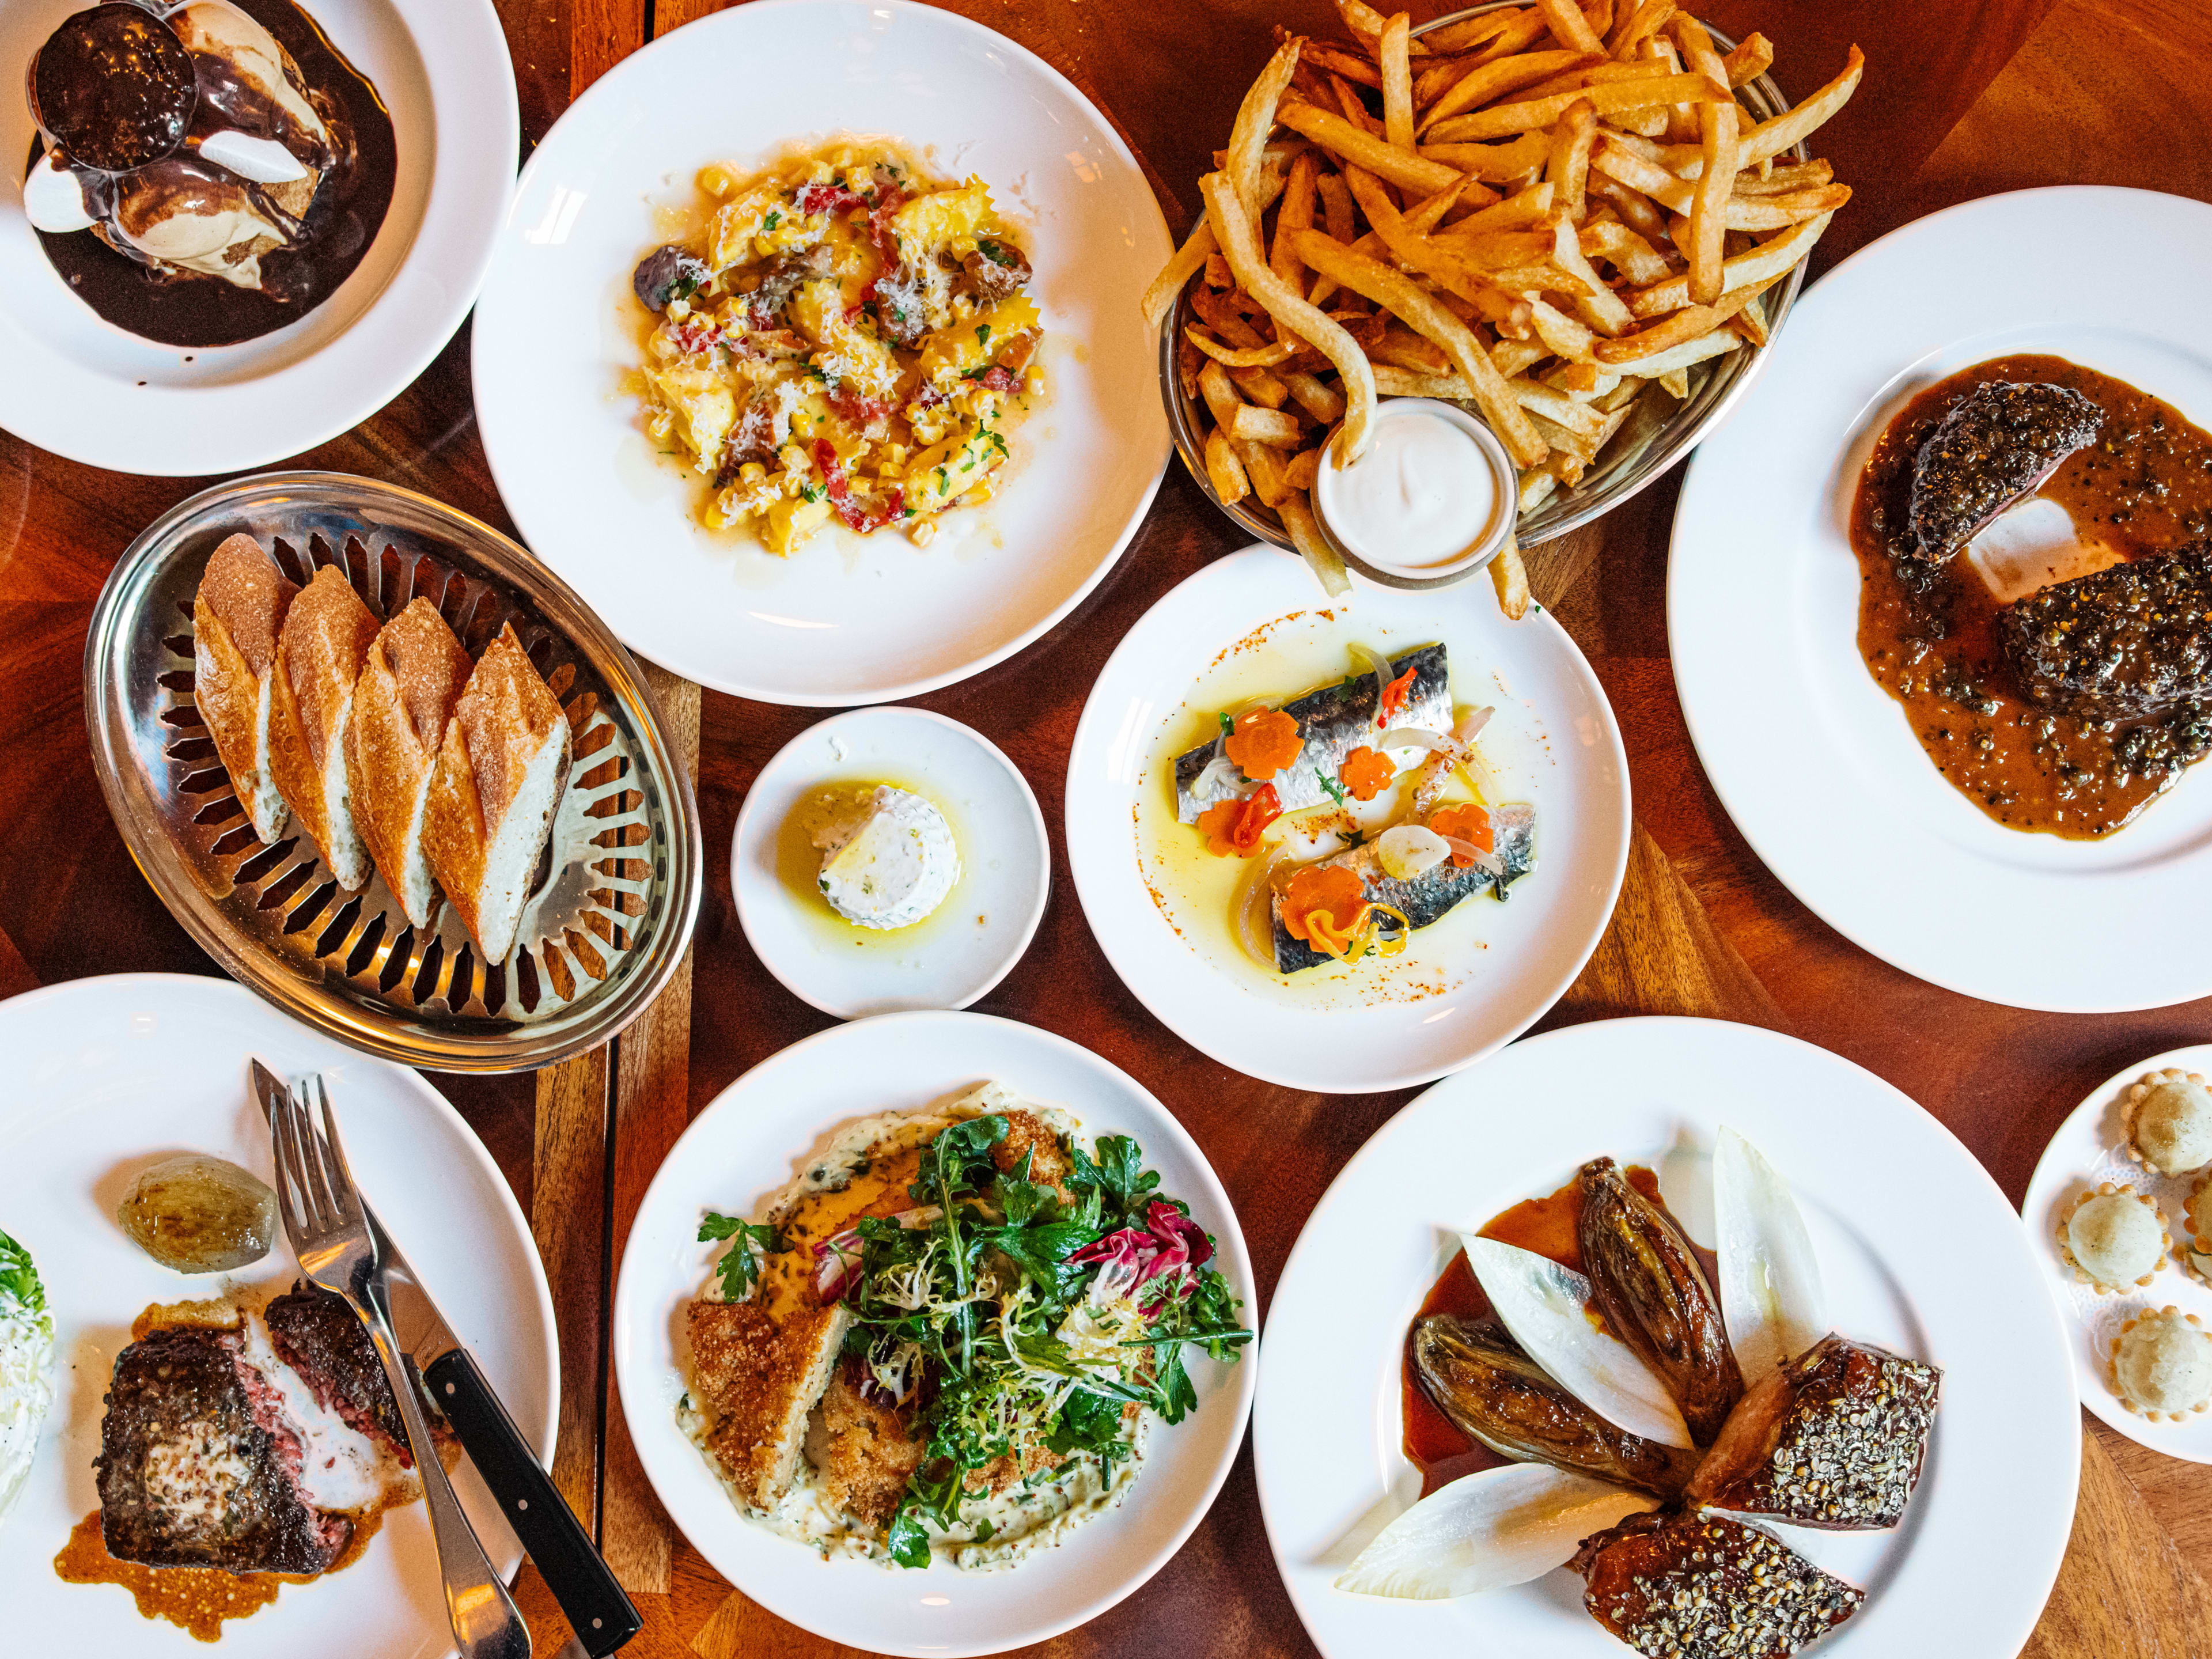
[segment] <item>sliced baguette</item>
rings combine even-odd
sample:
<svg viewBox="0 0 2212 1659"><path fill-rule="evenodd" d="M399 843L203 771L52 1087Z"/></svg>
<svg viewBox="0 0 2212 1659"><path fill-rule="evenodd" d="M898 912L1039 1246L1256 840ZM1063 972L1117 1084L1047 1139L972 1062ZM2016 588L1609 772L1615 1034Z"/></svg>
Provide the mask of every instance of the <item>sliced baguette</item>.
<svg viewBox="0 0 2212 1659"><path fill-rule="evenodd" d="M417 598L386 624L368 647L345 737L347 769L356 821L377 866L412 927L428 927L438 908L440 891L422 839L440 746L471 670L471 659L429 599Z"/></svg>
<svg viewBox="0 0 2212 1659"><path fill-rule="evenodd" d="M241 533L227 538L209 558L194 602L195 702L258 839L273 845L286 826L289 812L270 769L270 728L278 636L297 590L253 538Z"/></svg>
<svg viewBox="0 0 2212 1659"><path fill-rule="evenodd" d="M275 782L342 887L350 891L366 884L373 867L352 809L345 741L367 654L380 629L376 619L337 568L325 565L291 605L278 636L270 726L270 769Z"/></svg>
<svg viewBox="0 0 2212 1659"><path fill-rule="evenodd" d="M489 963L504 963L513 952L531 881L566 781L570 747L569 722L508 624L483 652L446 726L422 836L433 869Z"/></svg>

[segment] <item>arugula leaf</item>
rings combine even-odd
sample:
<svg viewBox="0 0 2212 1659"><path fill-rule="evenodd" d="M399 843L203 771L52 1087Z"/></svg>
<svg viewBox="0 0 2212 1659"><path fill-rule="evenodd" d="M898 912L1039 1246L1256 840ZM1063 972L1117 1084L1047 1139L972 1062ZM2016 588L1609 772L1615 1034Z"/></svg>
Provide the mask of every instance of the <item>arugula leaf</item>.
<svg viewBox="0 0 2212 1659"><path fill-rule="evenodd" d="M926 1568L930 1565L931 1554L930 1542L915 1504L910 1501L902 1504L894 1515L884 1540L892 1560L902 1568Z"/></svg>
<svg viewBox="0 0 2212 1659"><path fill-rule="evenodd" d="M1339 783L1328 778L1317 766L1315 772L1322 787L1340 808L1346 805L1346 793Z"/></svg>
<svg viewBox="0 0 2212 1659"><path fill-rule="evenodd" d="M1103 1451L1114 1443L1120 1431L1122 1403L1082 1389L1069 1394L1046 1443L1049 1449L1063 1456L1082 1450Z"/></svg>
<svg viewBox="0 0 2212 1659"><path fill-rule="evenodd" d="M744 1299L760 1276L760 1263L754 1253L756 1245L763 1254L778 1254L788 1248L779 1231L771 1225L758 1225L710 1211L704 1213L697 1237L701 1243L734 1237L737 1241L724 1255L716 1268L726 1300L735 1302Z"/></svg>
<svg viewBox="0 0 2212 1659"><path fill-rule="evenodd" d="M1098 1138L1097 1170L1105 1188L1117 1201L1126 1215L1145 1205L1160 1184L1158 1173L1142 1169L1143 1154L1139 1145L1130 1136L1109 1135Z"/></svg>

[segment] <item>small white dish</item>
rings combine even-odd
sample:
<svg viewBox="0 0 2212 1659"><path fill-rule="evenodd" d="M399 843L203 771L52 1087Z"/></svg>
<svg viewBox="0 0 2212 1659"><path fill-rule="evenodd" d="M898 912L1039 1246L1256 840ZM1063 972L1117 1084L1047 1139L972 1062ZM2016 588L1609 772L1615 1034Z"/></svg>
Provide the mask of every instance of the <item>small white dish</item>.
<svg viewBox="0 0 2212 1659"><path fill-rule="evenodd" d="M746 795L732 841L732 884L741 927L761 963L793 994L822 1011L847 1019L902 1011L965 1008L994 988L1025 952L1042 920L1049 891L1050 855L1045 825L1029 784L1005 753L972 728L927 710L877 706L852 711L813 726L785 745L760 773ZM880 932L848 923L814 889L822 854L792 830L793 814L822 788L884 783L918 793L936 805L951 828L962 871L951 893L928 917L907 927Z"/></svg>
<svg viewBox="0 0 2212 1659"><path fill-rule="evenodd" d="M2130 1154L2124 1112L2130 1087L2146 1075L2168 1067L2212 1077L2212 1043L2172 1049L2124 1069L2092 1091L2063 1123L2040 1157L2022 1204L2022 1221L2067 1325L2081 1403L2110 1427L2154 1451L2197 1463L2212 1465L2212 1411L2179 1421L2153 1421L2128 1409L2113 1391L2108 1369L2112 1341L2127 1319L2171 1305L2212 1324L2212 1288L2182 1265L2191 1245L2184 1209L2203 1171L2172 1178L2153 1172ZM2106 1182L2130 1185L2160 1204L2172 1244L2149 1285L2103 1294L2080 1280L2058 1252L2057 1229L2077 1197Z"/></svg>
<svg viewBox="0 0 2212 1659"><path fill-rule="evenodd" d="M0 1002L0 1050L7 1053L10 1087L0 1109L0 1225L33 1253L55 1322L58 1395L26 1488L0 1529L0 1583L7 1586L7 1651L161 1659L198 1650L180 1628L141 1616L123 1589L62 1582L51 1564L75 1524L99 1506L92 1462L100 1451L106 1381L134 1318L147 1304L220 1296L228 1285L289 1289L300 1271L281 1237L263 1260L228 1274L184 1275L154 1262L120 1230L112 1212L129 1180L155 1158L189 1150L231 1159L266 1182L274 1179L267 1131L248 1089L248 1059L257 1056L289 1079L323 1070L341 1117L350 1168L455 1329L479 1360L540 1462L551 1457L560 1380L552 1304L532 1232L503 1176L459 1114L416 1073L360 1054L276 1012L240 986L217 978L145 974L73 981ZM419 1502L392 1510L361 1559L310 1584L285 1587L274 1605L222 1627L224 1659L264 1659L341 1650L350 1659L434 1659L452 1650L438 1560L428 1516ZM510 1576L524 1553L466 1460L453 1468L454 1486L495 1567Z"/></svg>
<svg viewBox="0 0 2212 1659"><path fill-rule="evenodd" d="M1121 556L1158 488L1171 449L1139 299L1173 247L1145 173L1108 118L1063 76L1018 44L963 16L906 0L757 0L674 30L617 64L568 110L529 159L473 327L473 379L483 441L501 493L525 540L645 657L704 685L760 702L833 708L895 701L974 675L1032 642L1076 606ZM630 293L633 267L665 236L659 210L696 204L695 173L710 161L763 167L790 147L854 134L885 134L910 144L947 175L980 174L1022 230L1045 329L1046 400L1012 432L1012 462L992 501L945 514L926 549L890 531L861 538L831 525L782 559L743 532L708 531L697 520L701 480L659 455L623 380L638 365L646 314Z"/></svg>
<svg viewBox="0 0 2212 1659"><path fill-rule="evenodd" d="M2088 1014L2168 1006L2212 994L2212 956L2199 943L2212 928L2212 766L2194 766L2127 828L2094 842L2012 830L1989 818L1938 773L1899 706L1871 676L1857 647L1862 582L1847 528L1856 483L1872 444L1909 397L1974 363L2011 354L2051 353L2125 380L2212 425L2212 364L2202 329L2204 273L2212 264L2212 205L2148 191L2065 186L1984 198L1907 225L1846 259L1809 291L1770 349L1771 364L1724 426L1699 447L1682 487L1669 552L1667 625L1677 689L1697 753L1727 811L1761 859L1803 903L1860 946L1916 977L1969 996L2016 1007ZM2130 304L2122 319L2109 303L2113 270L2126 270Z"/></svg>
<svg viewBox="0 0 2212 1659"><path fill-rule="evenodd" d="M1517 517L1518 475L1502 443L1486 423L1456 404L1426 398L1396 398L1384 402L1376 418L1376 447L1350 470L1338 465L1335 444L1326 447L1312 492L1312 505L1326 538L1353 568L1381 585L1405 590L1433 590L1464 579L1497 556L1512 536ZM1425 524L1420 528L1446 536L1443 546L1425 549L1426 557L1403 558L1386 518L1409 524L1418 518L1425 472L1432 477L1466 475L1487 495L1486 513L1453 518L1449 530ZM1418 422L1422 416L1442 423L1465 441L1442 455L1413 456L1390 451L1393 422ZM1377 496L1389 511L1374 515Z"/></svg>
<svg viewBox="0 0 2212 1659"><path fill-rule="evenodd" d="M1519 1200L1551 1193L1599 1154L1651 1167L1692 1238L1711 1241L1709 1154L1720 1126L1742 1133L1791 1185L1818 1260L1830 1319L1841 1333L1942 1367L1942 1401L1920 1480L1902 1523L1889 1533L1830 1533L1778 1526L1790 1547L1869 1592L1860 1613L1817 1648L1823 1659L2014 1659L2039 1618L2069 1539L2081 1433L2064 1336L2008 1202L1978 1162L1935 1118L1878 1077L1811 1044L1754 1027L1699 1019L1648 1018L1594 1022L1527 1039L1431 1090L1392 1118L1340 1173L1309 1218L1277 1283L1264 1333L1269 1365L1254 1413L1254 1465L1272 1551L1306 1630L1327 1659L1449 1653L1470 1659L1612 1659L1627 1651L1584 1611L1581 1581L1564 1569L1512 1589L1441 1601L1390 1601L1336 1590L1333 1583L1370 1536L1419 1497L1420 1478L1402 1451L1401 1361L1410 1322L1468 1231Z"/></svg>
<svg viewBox="0 0 2212 1659"><path fill-rule="evenodd" d="M1143 1468L1121 1504L1008 1570L966 1573L941 1560L908 1571L816 1552L746 1520L675 1418L685 1387L680 1339L685 1309L709 1279L715 1247L697 1241L702 1209L743 1215L789 1181L825 1132L874 1111L912 1109L988 1079L1071 1112L1085 1136L1132 1135L1166 1192L1182 1199L1218 1245L1216 1262L1254 1320L1258 1310L1249 1257L1231 1203L1201 1151L1167 1108L1118 1067L1062 1037L1020 1023L967 1012L891 1015L832 1028L782 1050L731 1085L690 1123L644 1194L618 1273L611 1336L624 1415L647 1479L675 1522L717 1572L771 1613L830 1642L870 1653L957 1659L1042 1643L1102 1613L1141 1587L1183 1544L1209 1509L1240 1449L1259 1368L1256 1341L1231 1366L1187 1353L1200 1404L1178 1425L1152 1424Z"/></svg>
<svg viewBox="0 0 2212 1659"><path fill-rule="evenodd" d="M0 10L0 150L17 169L0 192L0 427L46 450L82 463L137 475L193 476L252 469L310 449L371 416L411 383L445 346L476 299L511 197L520 132L517 95L503 28L490 0L304 0L304 9L377 89L393 118L398 169L391 206L368 255L334 295L296 323L257 339L212 349L173 346L143 339L107 323L69 292L24 216L17 185L36 131L22 89L29 62L52 30L86 0L13 0Z"/></svg>
<svg viewBox="0 0 2212 1659"><path fill-rule="evenodd" d="M1603 933L1624 876L1631 823L1627 763L1612 710L1591 668L1554 617L1539 610L1520 623L1504 622L1486 584L1439 594L1359 586L1353 607L1322 600L1304 563L1260 545L1209 564L1161 599L1121 641L1091 690L1070 753L1065 826L1074 884L1092 931L1124 983L1167 1027L1225 1066L1289 1088L1360 1094L1431 1081L1501 1047L1544 1013L1574 980ZM1286 983L1261 975L1238 947L1227 916L1182 907L1146 854L1147 799L1158 805L1177 728L1249 696L1293 696L1346 673L1352 642L1395 652L1441 641L1448 648L1455 701L1497 709L1480 744L1505 790L1496 800L1535 806L1536 863L1502 904L1478 895L1420 933L1401 958L1343 971L1316 968ZM1239 678L1205 701L1209 677L1234 672Z"/></svg>

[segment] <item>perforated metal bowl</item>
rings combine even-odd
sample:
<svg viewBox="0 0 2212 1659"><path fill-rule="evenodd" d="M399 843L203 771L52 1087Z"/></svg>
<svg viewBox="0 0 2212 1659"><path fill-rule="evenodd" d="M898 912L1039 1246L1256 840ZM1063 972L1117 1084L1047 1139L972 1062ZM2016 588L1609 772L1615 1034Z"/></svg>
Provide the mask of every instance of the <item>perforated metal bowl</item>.
<svg viewBox="0 0 2212 1659"><path fill-rule="evenodd" d="M1516 537L1523 548L1553 539L1593 520L1644 489L1691 450L1729 414L1763 366L1770 347L1747 346L1689 368L1689 396L1678 403L1654 387L1575 485L1556 490L1519 520ZM1225 504L1212 486L1204 462L1204 429L1208 420L1201 401L1181 395L1176 351L1186 325L1196 321L1187 284L1162 325L1158 367L1163 396L1176 447L1187 470L1216 507L1254 537L1285 549L1293 546L1275 513L1252 496ZM1792 106L1770 76L1762 75L1736 89L1737 100L1758 120L1784 113ZM1802 261L1761 298L1770 336L1778 334L1804 281ZM1416 34L1486 12L1520 6L1524 0L1499 0L1442 16L1415 29ZM1720 51L1732 50L1737 42L1709 24L1706 31ZM1802 143L1777 161L1805 160L1808 152Z"/></svg>
<svg viewBox="0 0 2212 1659"><path fill-rule="evenodd" d="M538 1067L607 1041L645 1008L668 981L689 943L702 891L700 830L692 785L670 750L647 686L623 647L574 593L518 544L478 521L421 495L371 479L327 472L286 472L237 480L184 501L136 538L111 575L93 616L83 667L91 749L108 805L140 869L189 932L234 976L289 1013L358 1048L415 1066L502 1073ZM574 763L508 962L487 964L449 904L423 929L412 929L379 874L357 893L345 893L295 822L274 847L258 841L193 702L192 602L209 556L227 535L252 534L295 582L336 565L380 620L428 594L473 655L508 622L568 714Z"/></svg>

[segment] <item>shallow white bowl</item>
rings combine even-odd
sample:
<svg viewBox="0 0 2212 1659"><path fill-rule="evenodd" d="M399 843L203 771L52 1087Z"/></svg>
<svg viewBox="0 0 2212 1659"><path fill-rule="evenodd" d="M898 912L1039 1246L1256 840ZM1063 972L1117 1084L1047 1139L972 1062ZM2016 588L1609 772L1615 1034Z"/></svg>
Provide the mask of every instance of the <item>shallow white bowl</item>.
<svg viewBox="0 0 2212 1659"><path fill-rule="evenodd" d="M757 956L787 989L818 1009L846 1019L907 1010L964 1008L994 989L1024 953L1041 921L1048 895L1050 858L1043 819L1026 781L1000 749L970 728L927 710L874 707L849 712L809 728L779 750L749 789L732 839L732 881L740 924ZM817 895L794 895L778 876L778 842L785 821L805 797L825 785L866 781L915 787L947 814L961 861L962 876L937 912L911 927L881 933L846 924Z"/></svg>
<svg viewBox="0 0 2212 1659"><path fill-rule="evenodd" d="M1170 448L1137 299L1171 251L1165 227L1141 170L1108 120L1056 71L1005 37L957 15L903 0L762 0L678 29L621 63L572 106L530 159L474 325L474 382L483 442L503 499L533 550L581 592L631 647L672 671L730 694L789 705L838 706L896 700L967 677L1022 648L1067 614L1115 562L1157 489ZM980 173L1024 231L1046 328L1047 400L1010 433L1013 461L994 501L945 514L927 550L892 531L860 538L833 525L781 560L744 534L707 532L695 518L702 481L658 454L622 381L638 363L643 313L629 291L635 264L660 241L654 207L694 202L696 170L712 160L762 166L789 145L853 133L888 134L923 149L946 174Z"/></svg>
<svg viewBox="0 0 2212 1659"><path fill-rule="evenodd" d="M1971 1154L1930 1115L1876 1076L1812 1045L1751 1026L1677 1018L1589 1023L1526 1040L1426 1092L1393 1119L1340 1173L1308 1221L1276 1286L1265 1332L1270 1368L1254 1413L1255 1466L1271 1546L1301 1620L1328 1659L1450 1653L1464 1659L1614 1659L1626 1650L1583 1609L1581 1580L1562 1569L1513 1589L1437 1602L1395 1601L1340 1592L1332 1583L1367 1539L1419 1497L1420 1477L1401 1452L1401 1364L1407 1328L1467 1231L1520 1200L1551 1193L1599 1154L1650 1165L1692 1238L1711 1241L1708 1155L1719 1126L1746 1134L1792 1186L1820 1264L1830 1320L1839 1331L1943 1368L1942 1403L1919 1483L1902 1524L1887 1534L1777 1528L1795 1550L1870 1592L1860 1613L1817 1649L1828 1659L2014 1659L2039 1615L2069 1538L2080 1457L2080 1424L2065 1340L2010 1205Z"/></svg>
<svg viewBox="0 0 2212 1659"><path fill-rule="evenodd" d="M674 1521L717 1571L769 1611L827 1640L872 1653L961 1658L1040 1643L1100 1614L1144 1584L1182 1546L1211 1505L1238 1450L1257 1377L1257 1342L1231 1367L1185 1351L1200 1405L1178 1425L1153 1425L1142 1472L1120 1505L1010 1570L970 1574L943 1563L907 1571L844 1558L830 1560L744 1519L674 1416L684 1388L682 1334L685 1307L708 1281L719 1248L696 1240L702 1209L743 1215L787 1182L826 1133L868 1112L915 1108L991 1079L1030 1098L1066 1107L1087 1134L1133 1135L1165 1192L1183 1199L1218 1248L1216 1264L1255 1315L1254 1282L1243 1236L1226 1195L1199 1147L1164 1106L1119 1068L1063 1038L1022 1024L966 1012L887 1015L829 1030L782 1051L733 1083L690 1125L645 1194L619 1269L612 1327L613 1352L625 1417L647 1478Z"/></svg>
<svg viewBox="0 0 2212 1659"><path fill-rule="evenodd" d="M106 1385L134 1317L148 1304L218 1296L227 1284L289 1288L299 1269L281 1237L264 1260L228 1275L182 1275L152 1261L116 1224L112 1212L131 1178L155 1159L185 1152L211 1152L272 1181L269 1133L248 1090L247 1060L258 1056L288 1079L325 1072L356 1179L489 1376L541 1462L552 1455L560 1381L551 1298L529 1226L498 1168L460 1115L416 1073L349 1049L286 1018L229 981L187 975L131 975L71 981L0 1002L0 1046L9 1056L9 1088L0 1109L0 1224L32 1251L56 1324L58 1397L27 1487L0 1529L6 1651L155 1659L201 1650L181 1629L141 1617L125 1590L63 1583L51 1564L73 1525L99 1506L92 1464L100 1449ZM418 1503L392 1510L359 1561L312 1584L283 1588L274 1605L222 1629L224 1659L270 1659L341 1650L348 1659L436 1659L453 1651L435 1548L426 1510ZM454 1468L454 1484L494 1565L511 1575L523 1553L466 1461Z"/></svg>
<svg viewBox="0 0 2212 1659"><path fill-rule="evenodd" d="M1352 608L1322 603L1304 563L1258 546L1210 564L1160 599L1115 649L1087 700L1069 760L1066 830L1074 883L1094 935L1129 989L1176 1035L1227 1066L1282 1086L1340 1093L1370 1092L1428 1081L1490 1054L1541 1016L1571 983L1602 935L1624 878L1630 830L1629 774L1617 726L1602 688L1573 641L1547 611L1507 623L1486 583L1438 592L1407 593L1358 583ZM1365 977L1356 969L1330 1007L1248 989L1231 935L1166 915L1139 867L1134 814L1152 753L1204 669L1255 630L1291 616L1368 645L1394 650L1442 640L1449 649L1455 699L1497 708L1481 747L1510 787L1505 799L1536 806L1536 868L1513 885L1508 904L1473 897L1436 927L1451 927L1480 906L1479 952L1440 994L1358 1006Z"/></svg>
<svg viewBox="0 0 2212 1659"><path fill-rule="evenodd" d="M398 179L388 214L368 256L338 290L296 324L257 339L218 348L180 348L143 340L107 323L71 295L46 258L20 205L20 171L9 173L0 206L0 426L43 448L86 464L136 474L200 476L258 467L312 448L372 416L408 386L447 343L475 299L510 198L520 135L517 97L503 30L490 0L306 0L306 9L381 94L393 118L398 146ZM86 0L12 0L0 9L0 154L20 170L35 136L21 78L45 38Z"/></svg>
<svg viewBox="0 0 2212 1659"><path fill-rule="evenodd" d="M1972 363L2013 353L2053 353L2130 382L2212 426L2212 361L2203 328L2205 272L2212 267L2212 206L2148 191L2069 186L1982 198L1909 225L1852 256L1812 289L1770 350L1771 364L1727 425L1703 443L1686 479L1673 531L1668 596L1669 647L1685 717L1703 765L1733 821L1772 872L1830 926L1906 973L1967 995L2018 1007L2085 1013L2162 1006L2212 993L2212 771L2198 765L2118 835L2087 843L2009 830L1988 818L1937 773L1899 706L1869 673L1856 646L1862 579L1847 528L1856 481L1875 440L1910 397ZM2114 272L2125 272L2127 306L2112 307Z"/></svg>

